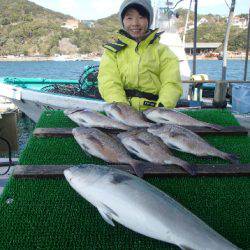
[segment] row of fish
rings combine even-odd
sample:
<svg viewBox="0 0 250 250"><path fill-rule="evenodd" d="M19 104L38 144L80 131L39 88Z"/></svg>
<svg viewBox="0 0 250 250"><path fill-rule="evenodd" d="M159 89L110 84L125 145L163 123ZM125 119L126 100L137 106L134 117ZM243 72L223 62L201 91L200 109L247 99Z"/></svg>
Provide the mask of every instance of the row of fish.
<svg viewBox="0 0 250 250"><path fill-rule="evenodd" d="M100 127L108 129L113 129L128 130L132 127L149 127L153 125L152 121L153 122L164 124L174 124L184 126L192 126L209 127L217 130L221 130L222 126L211 124L197 120L187 115L177 111L171 109L167 109L163 107L153 108L147 110L142 113L139 112L130 106L126 104L120 103L113 103L104 105L104 110L106 115L93 111L85 109L81 110L68 110L64 113L74 121L81 126L90 127ZM146 117L151 122L145 120Z"/></svg>
<svg viewBox="0 0 250 250"><path fill-rule="evenodd" d="M113 226L115 221L134 231L149 237L179 246L183 250L234 250L239 249L211 228L176 201L160 190L138 177L111 167L92 165L83 165L70 168L64 171L65 178L73 188L84 198L97 208L100 214L105 221ZM214 148L196 134L180 126L171 124L171 120L166 118L158 119L156 113L163 110L156 110L146 111L144 115L159 123L165 120L164 124L154 124L145 120L142 115L128 106L121 104L109 104L104 107L107 116L89 110L73 111L64 111L68 116L81 126L72 130L74 137L83 150L88 153L111 163L121 163L131 165L138 176L143 176L144 166L142 161L133 159L127 151L147 161L159 164L172 164L179 165L192 175L196 172L188 163L172 155L168 147L199 155L211 155L234 161L235 157ZM125 131L115 135L109 135L96 128L117 129ZM173 118L175 113L171 114L172 110L166 110ZM211 125L216 129L220 129L219 127ZM183 121L189 120L184 116ZM187 121L184 125L190 125Z"/></svg>
<svg viewBox="0 0 250 250"><path fill-rule="evenodd" d="M88 165L76 166L65 170L64 174L71 187L76 190L79 194L97 208L100 214L105 221L115 227L113 220L136 232L155 239L177 245L181 250L237 250L238 248L214 230L172 198L165 193L148 183L142 179L120 170L104 166Z"/></svg>
<svg viewBox="0 0 250 250"><path fill-rule="evenodd" d="M144 120L141 114L129 106L124 104L115 103L105 105L104 109L108 117L97 112L88 110L64 111L68 116L79 125L85 127L73 128L73 134L76 140L83 150L110 163L121 163L131 165L138 176L142 176L144 171L143 162L134 159L126 152L125 148L131 153L142 159L153 163L166 165L171 164L178 165L192 175L195 175L195 169L188 163L172 155L168 147L181 151L193 154L199 156L213 156L228 160L232 162L237 162L238 160L236 156L221 151L213 147L198 135L187 129L178 125L172 124L153 124ZM121 130L128 130L125 132L119 133L116 138L109 135L95 128L104 128L109 129L113 128ZM165 109L166 113L173 111ZM156 112L156 110L152 110L151 114ZM148 111L146 111L148 115L151 113ZM161 113L163 109L159 108ZM180 114L180 118L184 114ZM173 112L178 114L178 112L174 111ZM136 130L134 127L137 125ZM189 118L183 120L188 120Z"/></svg>

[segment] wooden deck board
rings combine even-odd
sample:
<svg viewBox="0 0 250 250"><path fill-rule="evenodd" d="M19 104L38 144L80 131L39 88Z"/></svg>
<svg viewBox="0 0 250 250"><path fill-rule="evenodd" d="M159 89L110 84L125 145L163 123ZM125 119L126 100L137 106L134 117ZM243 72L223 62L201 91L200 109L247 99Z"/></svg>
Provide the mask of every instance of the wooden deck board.
<svg viewBox="0 0 250 250"><path fill-rule="evenodd" d="M63 178L63 171L72 165L17 165L14 172L13 176L20 179L25 178L37 179L38 178ZM196 176L194 178L198 176L209 176L207 177L216 176L250 176L250 164L200 164L194 166L197 172ZM144 175L145 177L154 176L164 177L185 176L189 176L193 178L193 176L191 176L186 172L178 166L170 165L169 166L157 165L145 162L145 166L147 168ZM134 174L133 169L128 165L107 165L115 168ZM92 164L78 164L81 165L94 165Z"/></svg>
<svg viewBox="0 0 250 250"><path fill-rule="evenodd" d="M247 135L248 133L247 129L243 127L239 126L231 126L223 128L223 130L215 130L210 128L202 127L191 127L185 126L185 128L189 129L194 132L200 135L206 135L210 134L219 135ZM44 137L68 137L72 136L72 128L38 128L34 130L33 135L37 137L43 138ZM121 131L115 130L108 130L102 129L102 131L105 131L110 133L114 133L114 134L119 132Z"/></svg>

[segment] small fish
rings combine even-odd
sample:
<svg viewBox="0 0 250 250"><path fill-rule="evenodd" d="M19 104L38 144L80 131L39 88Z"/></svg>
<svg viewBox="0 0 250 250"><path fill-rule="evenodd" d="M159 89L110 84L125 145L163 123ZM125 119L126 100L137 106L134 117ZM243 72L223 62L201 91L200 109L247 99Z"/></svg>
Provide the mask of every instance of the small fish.
<svg viewBox="0 0 250 250"><path fill-rule="evenodd" d="M121 140L122 144L126 147L127 150L141 158L150 162L158 164L172 164L177 165L181 167L185 170L192 175L195 175L195 169L186 162L172 155L171 151L167 147L162 141L153 135L146 131L142 131L138 131L124 132L118 134L117 137Z"/></svg>
<svg viewBox="0 0 250 250"><path fill-rule="evenodd" d="M107 115L111 118L122 123L132 127L149 127L153 124L144 120L142 113L136 110L132 107L126 104L122 103L113 103L109 104L105 104L104 106L104 110Z"/></svg>
<svg viewBox="0 0 250 250"><path fill-rule="evenodd" d="M208 127L216 130L220 130L224 127L217 125L208 123L197 120L187 115L177 111L171 109L167 109L163 107L160 107L156 108L152 108L147 110L143 112L144 114L148 119L153 121L157 123L170 124L174 124L186 126L191 126Z"/></svg>
<svg viewBox="0 0 250 250"><path fill-rule="evenodd" d="M238 248L206 224L200 219L168 195L142 179L120 170L106 166L90 165L82 165L73 167L65 170L64 175L71 187L90 203L97 208L100 214L105 221L115 227L113 220L136 232L149 237L176 245L183 250L237 250Z"/></svg>
<svg viewBox="0 0 250 250"><path fill-rule="evenodd" d="M119 141L118 139L116 140L112 137L99 130L94 128L89 128L80 127L72 129L72 133L75 139L84 151L105 161L110 163L125 164L129 164L133 169L136 174L141 177L143 176L144 168L142 162L134 159L129 155L123 145Z"/></svg>
<svg viewBox="0 0 250 250"><path fill-rule="evenodd" d="M129 127L117 121L115 121L104 115L98 112L86 109L81 109L83 110L65 110L64 113L66 115L73 121L77 123L79 126L92 127L98 127L108 129L112 129L127 130L130 128Z"/></svg>
<svg viewBox="0 0 250 250"><path fill-rule="evenodd" d="M147 131L161 138L166 145L174 149L185 152L193 154L199 156L213 156L228 160L234 163L238 162L237 156L223 152L210 145L203 139L199 136L191 131L187 129L177 125L165 124L157 124L147 129Z"/></svg>

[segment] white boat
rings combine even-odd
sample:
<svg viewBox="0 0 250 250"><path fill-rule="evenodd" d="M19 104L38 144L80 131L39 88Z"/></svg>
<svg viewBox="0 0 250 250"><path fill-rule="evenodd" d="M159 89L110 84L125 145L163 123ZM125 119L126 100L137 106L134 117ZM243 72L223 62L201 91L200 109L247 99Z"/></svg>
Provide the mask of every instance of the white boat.
<svg viewBox="0 0 250 250"><path fill-rule="evenodd" d="M1 88L0 96L7 98L17 107L30 118L35 122L37 122L42 112L46 110L51 110L78 109L85 108L94 110L99 111L103 111L103 106L106 102L102 100L97 99L93 98L87 98L82 96L78 96L69 94L52 92L48 91L48 87L55 90L59 85L62 89L65 85L65 87L70 86L70 88L74 88L78 86L78 80L44 79L46 78L0 78L0 90ZM179 106L187 106L187 101L182 99L179 103Z"/></svg>
<svg viewBox="0 0 250 250"><path fill-rule="evenodd" d="M78 80L54 80L39 78L0 78L0 88L1 90L0 95L9 99L24 113L29 117L35 122L37 122L41 114L44 110L53 109L68 109L83 108L87 108L98 111L102 111L105 103L104 101L100 100L74 96L45 92L41 90L47 86L59 84L69 84L74 85L78 84Z"/></svg>
<svg viewBox="0 0 250 250"><path fill-rule="evenodd" d="M161 1L155 1L154 6L154 17L153 28L157 28L165 32L161 36L160 43L168 46L171 51L176 55L179 60L180 68L180 72L182 81L190 80L191 74L190 65L189 67L187 56L185 52L185 43L181 39L180 35L177 28L177 19L175 14L171 8L173 4L172 2L167 2L163 4L158 3ZM182 99L188 99L189 89L189 84L183 84L183 94Z"/></svg>

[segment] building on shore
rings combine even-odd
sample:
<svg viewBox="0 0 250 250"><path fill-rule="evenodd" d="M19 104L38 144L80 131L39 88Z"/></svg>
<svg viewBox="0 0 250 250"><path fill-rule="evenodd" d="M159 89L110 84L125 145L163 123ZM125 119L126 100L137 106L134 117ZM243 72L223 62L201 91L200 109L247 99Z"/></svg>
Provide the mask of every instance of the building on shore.
<svg viewBox="0 0 250 250"><path fill-rule="evenodd" d="M221 43L197 43L196 52L198 54L207 54L213 52L217 49L223 44ZM192 55L194 50L194 44L192 43L185 43L185 51L187 55Z"/></svg>

